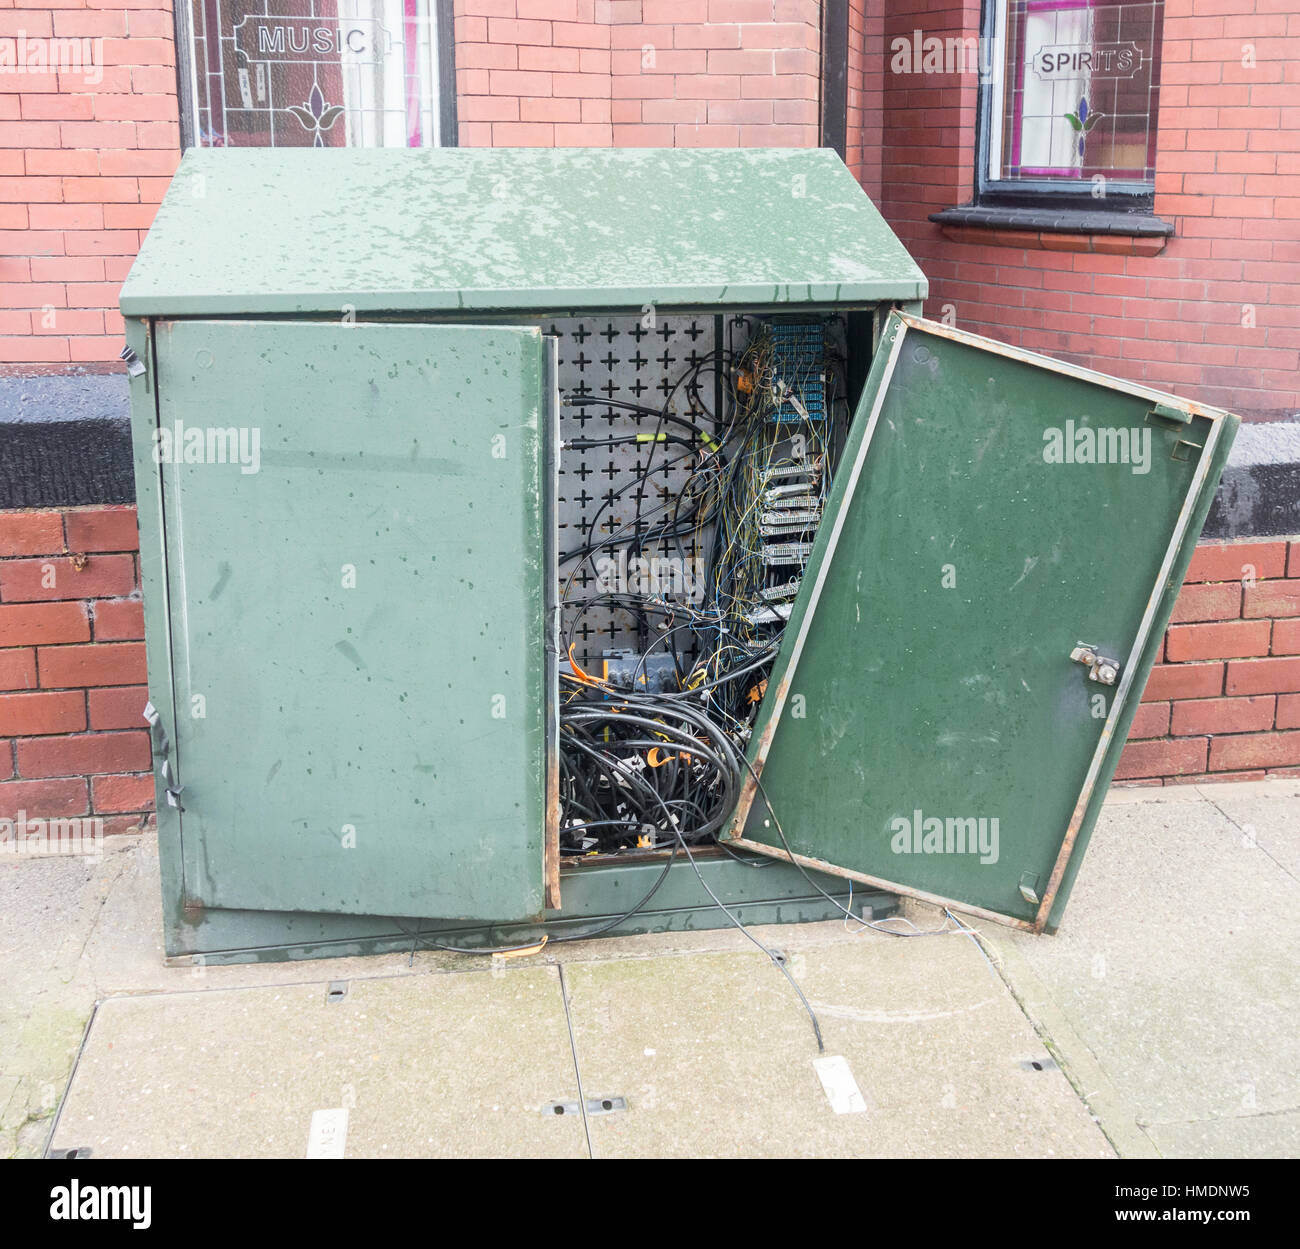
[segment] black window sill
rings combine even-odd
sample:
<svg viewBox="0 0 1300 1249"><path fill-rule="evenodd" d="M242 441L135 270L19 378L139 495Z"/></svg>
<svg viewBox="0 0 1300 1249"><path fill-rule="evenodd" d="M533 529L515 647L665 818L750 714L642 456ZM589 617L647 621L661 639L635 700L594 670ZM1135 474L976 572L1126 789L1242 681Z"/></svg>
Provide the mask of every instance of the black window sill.
<svg viewBox="0 0 1300 1249"><path fill-rule="evenodd" d="M1085 234L1104 234L1134 237L1170 237L1174 232L1174 225L1148 213L1071 208L974 205L947 209L929 215L929 221L946 226Z"/></svg>

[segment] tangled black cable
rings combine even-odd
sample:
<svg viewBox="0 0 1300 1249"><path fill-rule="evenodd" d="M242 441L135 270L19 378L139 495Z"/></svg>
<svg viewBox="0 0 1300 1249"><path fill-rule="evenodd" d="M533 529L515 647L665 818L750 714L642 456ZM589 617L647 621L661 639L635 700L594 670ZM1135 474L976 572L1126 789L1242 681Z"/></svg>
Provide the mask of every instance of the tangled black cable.
<svg viewBox="0 0 1300 1249"><path fill-rule="evenodd" d="M808 376L788 374L788 357L778 355L770 324L745 322L747 347L721 347L696 360L679 375L658 407L594 395L566 395L566 405L609 408L612 431L603 439L578 438L568 443L574 450L642 442L648 451L627 483L609 491L582 528L579 544L562 553L562 660L568 660L561 737L562 851L571 855L665 848L679 838L695 846L713 838L739 790L741 765L790 610L801 564L791 549L809 544L829 490L837 442L836 365L802 364ZM636 662L609 682L587 678L573 656L591 611L626 616L637 637ZM690 592L683 585L668 589L631 584L627 573L648 563L640 557L656 550L676 551L676 566L687 569L688 548L705 552ZM716 420L704 400L700 378L713 370L726 392ZM811 418L798 396L802 385L825 385L829 400ZM674 494L651 487L652 474L690 467ZM614 412L655 421L652 431L614 431ZM596 592L579 598L571 593L589 565L595 574ZM686 400L687 416L672 410L675 395ZM626 499L632 515L614 516ZM671 679L664 679L664 659L671 661Z"/></svg>
<svg viewBox="0 0 1300 1249"><path fill-rule="evenodd" d="M652 850L665 849L679 841L688 845L710 841L736 805L743 765L726 730L680 696L620 692L565 674L569 695L560 713L561 805L565 818L560 847L567 854L586 854L595 847Z"/></svg>

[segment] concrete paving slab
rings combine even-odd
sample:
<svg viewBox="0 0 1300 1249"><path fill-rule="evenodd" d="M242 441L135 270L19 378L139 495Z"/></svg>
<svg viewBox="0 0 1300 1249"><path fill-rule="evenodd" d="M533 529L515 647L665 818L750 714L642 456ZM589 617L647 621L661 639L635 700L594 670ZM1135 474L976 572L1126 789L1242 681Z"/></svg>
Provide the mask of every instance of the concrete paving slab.
<svg viewBox="0 0 1300 1249"><path fill-rule="evenodd" d="M1282 865L1300 837L1300 804L1294 797L1231 798L1229 786L1215 787L1212 796L1180 794L1178 802L1107 804L1062 928L1054 938L1037 939L991 924L978 925L994 951L1015 952L1003 961L1003 971L1030 1015L1059 1045L1066 1065L1099 1071L1114 1095L1093 1105L1122 1153L1145 1152L1131 1141L1137 1131L1158 1151L1199 1153L1200 1143L1256 1140L1264 1152L1289 1140L1287 1117L1300 1107L1300 914L1300 882ZM1257 828L1254 845L1222 808L1251 802ZM1230 1127L1186 1127L1218 1120ZM1276 857L1258 847L1277 846Z"/></svg>
<svg viewBox="0 0 1300 1249"><path fill-rule="evenodd" d="M1226 786L1209 786L1197 787L1204 800L1214 806L1239 829L1246 848L1255 848L1272 859L1293 877L1300 880L1300 778Z"/></svg>
<svg viewBox="0 0 1300 1249"><path fill-rule="evenodd" d="M405 953L366 957L225 965L165 966L162 938L161 895L156 839L148 838L111 838L123 866L80 955L80 966L93 983L98 998L123 993L312 982L324 979L395 975L472 965L472 960L439 951L417 951L412 961Z"/></svg>
<svg viewBox="0 0 1300 1249"><path fill-rule="evenodd" d="M0 1036L0 1080L15 1083L0 1116L0 1158L39 1156L96 1000L114 995L279 984L317 983L337 978L419 974L468 965L472 961L440 952L417 952L412 962L401 955L222 967L166 967L163 962L157 845L154 837L118 836L107 839L102 857L0 858Z"/></svg>
<svg viewBox="0 0 1300 1249"><path fill-rule="evenodd" d="M115 854L92 857L0 857L0 1014L0 1157L39 1155L82 1037L95 995L82 973L81 957L103 905L121 873L121 859Z"/></svg>
<svg viewBox="0 0 1300 1249"><path fill-rule="evenodd" d="M1168 786L1131 783L1114 786L1108 790L1105 800L1106 807L1153 803L1164 804L1203 801L1197 787L1189 785Z"/></svg>
<svg viewBox="0 0 1300 1249"><path fill-rule="evenodd" d="M845 1057L868 1108L861 1114L835 1114L813 1064L818 1055L810 1022L786 980L762 953L734 952L568 964L563 971L585 1094L626 1096L629 1110L590 1120L593 1156L639 1157L814 1156L1113 1156L1107 1142L1057 1069L1034 1070L1030 1061L1046 1057L1045 1048L969 938L902 939L871 933L852 937L841 930L838 939L810 943L789 953L790 967L820 1018L828 1055Z"/></svg>
<svg viewBox="0 0 1300 1249"><path fill-rule="evenodd" d="M323 983L112 998L99 1005L51 1142L55 1150L90 1147L95 1157L304 1157L313 1111L347 1108L346 1157L586 1157L582 1116L543 1115L541 1107L552 1099L577 1098L577 1081L556 968L536 968L354 980L341 1002L329 1003Z"/></svg>
<svg viewBox="0 0 1300 1249"><path fill-rule="evenodd" d="M220 1152L186 1126L216 1116L224 1090L284 1087L294 1094L273 1148L300 1157L311 1112L339 1102L308 1104L343 1086L362 1091L350 1141L364 1150L407 1152L410 1142L449 1130L422 1110L403 1119L414 1070L422 1098L444 1098L447 1120L464 1113L473 1138L494 1142L502 1111L482 1110L501 1078L436 1085L422 1067L455 1021L483 1004L470 985L523 974L566 978L575 1002L618 1006L613 1016L584 1023L584 1092L627 1094L633 1108L589 1121L599 1152L941 1153L1105 1151L1077 1097L1051 1108L1064 1083L1058 1072L1025 1086L1005 1082L1003 1055L1040 1056L1050 1047L1120 1153L1225 1156L1298 1152L1296 945L1300 864L1300 780L1112 790L1062 933L1040 941L986 925L988 946L1007 988L998 989L982 962L951 968L952 950L980 959L967 938L850 937L838 923L761 928L760 938L787 951L822 1015L831 1054L838 1042L868 1101L867 1115L834 1116L810 1061L815 1051L807 1020L783 977L734 929L550 945L540 956L485 970L483 960L437 952L306 962L170 969L162 964L156 848L152 838L112 838L101 860L0 861L0 1156L39 1154L95 1000L105 998L103 1019L122 1009L121 1047L139 1030L143 1071L154 1049L190 1073L178 1115L162 1115L144 1152ZM457 983L464 995L421 1017L398 988L390 1018L358 1034L325 1033L322 1053L282 1074L287 1037L315 1037L314 996L332 979L349 979L357 1001L371 984ZM545 1080L511 1092L518 1102L577 1094L560 995L552 981L556 1009L543 1027L560 1036L559 1053L544 1058ZM172 1045L151 1010L119 995L156 995L226 1003L178 1008L189 1039ZM513 1016L489 995L487 1011L517 1033L489 1052L497 1066L518 1061L519 1038L535 1031L522 1004ZM98 1128L136 1136L136 1103L128 1078L118 1106L104 1093ZM634 1027L659 1027L664 1013L703 1028L696 1047L684 1022L666 1031L656 1056L635 1045ZM287 1017L269 1010L264 1029L238 990L294 997ZM409 1070L379 1079L348 1046L355 1042ZM191 1055L203 1044L223 1061L195 1078ZM585 1153L581 1124L566 1121L564 1152ZM239 1117L240 1138L257 1145L264 1120ZM457 1053L483 1048L474 1034L458 1034ZM935 914L911 906L921 927L938 926ZM665 1082L663 1054L685 1055ZM991 1004L972 993L980 969Z"/></svg>
<svg viewBox="0 0 1300 1249"><path fill-rule="evenodd" d="M1146 1129L1164 1156L1191 1158L1294 1158L1300 1155L1300 1110L1275 1115L1247 1116L1177 1124L1152 1124Z"/></svg>
<svg viewBox="0 0 1300 1249"><path fill-rule="evenodd" d="M705 952L754 951L754 945L732 925L715 929L638 934L630 937L601 938L546 946L545 958L566 964L587 961L609 961ZM845 921L832 920L797 924L748 925L746 930L768 947L791 951L841 940L845 933Z"/></svg>
<svg viewBox="0 0 1300 1249"><path fill-rule="evenodd" d="M119 857L108 854L96 857L21 858L10 855L0 856L0 947L6 954L0 961L0 1002L7 1004L29 1000L73 979L82 948L97 922L98 913L120 869Z"/></svg>
<svg viewBox="0 0 1300 1249"><path fill-rule="evenodd" d="M1277 777L1263 780L1167 787L1165 792L1171 796L1182 791L1193 790L1204 800L1271 798L1277 799L1300 798L1300 777Z"/></svg>

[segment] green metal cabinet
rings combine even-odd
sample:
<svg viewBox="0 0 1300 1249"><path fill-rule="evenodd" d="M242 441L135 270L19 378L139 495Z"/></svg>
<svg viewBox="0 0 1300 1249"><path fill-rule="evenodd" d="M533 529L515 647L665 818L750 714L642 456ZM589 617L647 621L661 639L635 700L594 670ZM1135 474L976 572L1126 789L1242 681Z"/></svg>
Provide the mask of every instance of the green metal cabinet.
<svg viewBox="0 0 1300 1249"><path fill-rule="evenodd" d="M849 898L882 911L899 892L934 898L1034 930L1055 928L1225 457L1236 419L915 318L927 283L841 163L817 151L192 151L186 155L122 292L131 380L167 955L228 961L405 948L428 936L476 947L617 921L655 882L655 862L613 860L560 870L556 849L556 346L547 319L585 314L810 312L846 318L857 409L832 498L758 721L748 783L725 837L771 861L766 871L721 854L699 861L711 888L746 921L832 918ZM619 931L726 924L685 863ZM1078 456L1087 439L1131 458ZM954 828L977 852L942 850Z"/></svg>

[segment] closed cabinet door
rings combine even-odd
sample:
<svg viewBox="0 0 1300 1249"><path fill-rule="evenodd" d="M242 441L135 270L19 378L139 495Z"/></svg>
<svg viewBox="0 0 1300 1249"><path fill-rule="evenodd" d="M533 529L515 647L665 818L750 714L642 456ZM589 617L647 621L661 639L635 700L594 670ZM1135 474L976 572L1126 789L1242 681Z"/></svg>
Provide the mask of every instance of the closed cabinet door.
<svg viewBox="0 0 1300 1249"><path fill-rule="evenodd" d="M545 633L550 574L546 534L551 407L547 342L535 328L182 320L155 323L157 429L148 430L161 501L168 637L150 643L166 647L169 688L151 687L158 720L160 827L179 866L186 907L487 919L529 918L542 912L549 743Z"/></svg>

